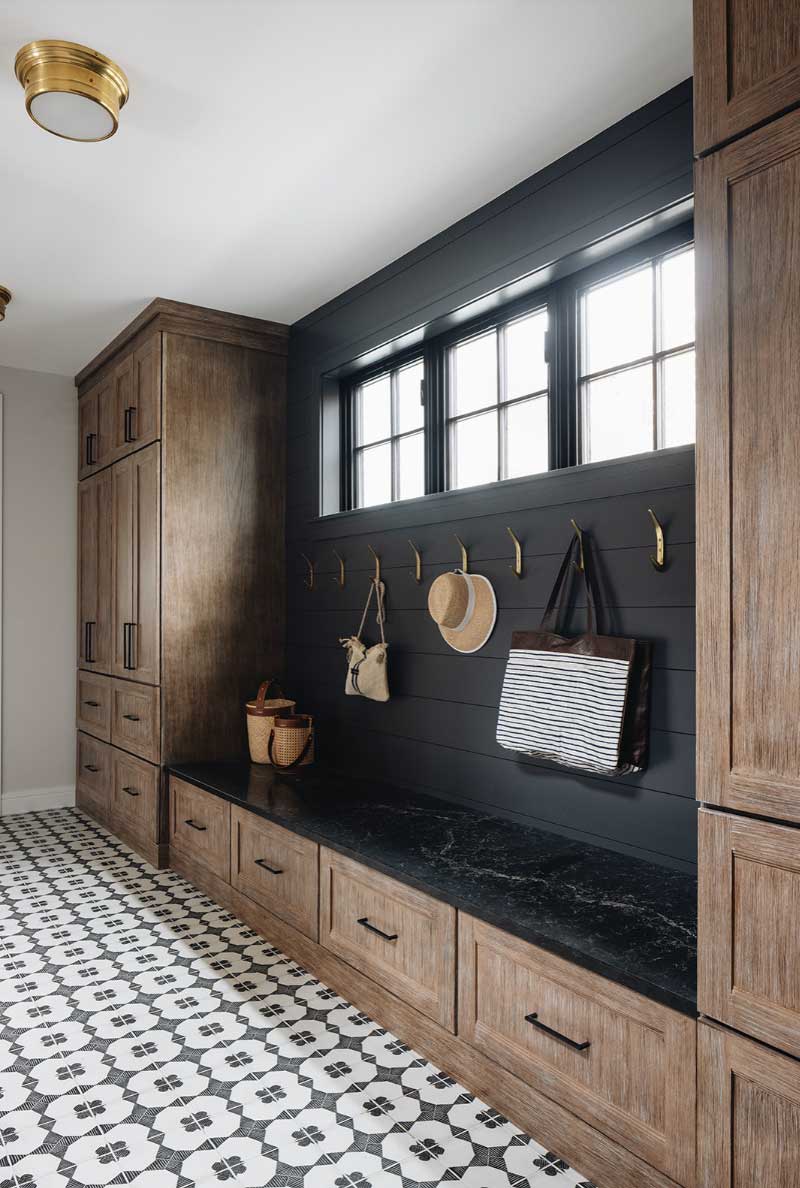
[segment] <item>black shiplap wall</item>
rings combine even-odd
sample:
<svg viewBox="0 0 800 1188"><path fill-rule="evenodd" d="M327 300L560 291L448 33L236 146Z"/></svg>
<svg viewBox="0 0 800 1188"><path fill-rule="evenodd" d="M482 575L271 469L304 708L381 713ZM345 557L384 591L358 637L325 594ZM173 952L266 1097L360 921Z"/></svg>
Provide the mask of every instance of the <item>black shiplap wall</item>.
<svg viewBox="0 0 800 1188"><path fill-rule="evenodd" d="M324 374L408 331L635 222L685 201L692 191L691 88L685 83L294 326L290 343L287 555L289 576L288 686L303 708L317 716L320 755L338 767L415 787L672 865L691 865L695 859L694 750L694 456L692 448L586 467L375 509L319 518L319 401ZM511 631L536 625L570 536L570 516L592 537L608 610L607 630L654 640L655 658L650 766L642 775L613 781L584 777L518 758L495 744L496 708ZM472 657L458 656L445 645L425 609L430 580L460 562L456 533L469 545L471 566L492 579L499 602L498 625L487 647ZM388 593L391 700L386 706L343 696L345 660L337 639L357 629L372 565L368 543L380 554ZM668 569L658 574L648 561L654 542L647 510L652 505L667 529ZM506 524L524 541L526 577L520 582L509 570L513 552ZM317 588L306 590L301 550L317 561ZM346 558L347 580L343 591L335 584L333 546ZM414 583L410 536L423 553L423 585Z"/></svg>

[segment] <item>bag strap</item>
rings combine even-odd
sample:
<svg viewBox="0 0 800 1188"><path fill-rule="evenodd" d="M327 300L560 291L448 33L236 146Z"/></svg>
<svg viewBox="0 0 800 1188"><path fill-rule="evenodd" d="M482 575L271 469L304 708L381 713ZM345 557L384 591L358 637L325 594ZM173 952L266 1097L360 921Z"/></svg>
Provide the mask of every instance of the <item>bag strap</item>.
<svg viewBox="0 0 800 1188"><path fill-rule="evenodd" d="M568 586L568 577L570 565L579 549L577 537L572 538L563 559L540 624L541 630L557 633L566 611L566 598ZM583 570L578 570L582 578L586 596L587 612L587 634L597 635L597 609L599 602L591 548L588 538L583 536Z"/></svg>
<svg viewBox="0 0 800 1188"><path fill-rule="evenodd" d="M256 700L256 709L262 713L264 709L264 705L270 690L274 685L278 697L284 698L285 696L278 682L274 678L270 678L260 684Z"/></svg>
<svg viewBox="0 0 800 1188"><path fill-rule="evenodd" d="M380 628L381 642L385 644L384 626L385 616L384 596L385 592L385 584L371 577L369 591L359 627L355 637L360 644L362 634L371 602L374 589L377 596L377 622Z"/></svg>
<svg viewBox="0 0 800 1188"><path fill-rule="evenodd" d="M298 756L287 764L281 764L275 758L273 752L273 746L275 735L275 729L271 730L268 743L268 756L270 761L275 768L279 770L288 770L300 764L306 757L309 751L312 741L312 728L309 727L304 747Z"/></svg>

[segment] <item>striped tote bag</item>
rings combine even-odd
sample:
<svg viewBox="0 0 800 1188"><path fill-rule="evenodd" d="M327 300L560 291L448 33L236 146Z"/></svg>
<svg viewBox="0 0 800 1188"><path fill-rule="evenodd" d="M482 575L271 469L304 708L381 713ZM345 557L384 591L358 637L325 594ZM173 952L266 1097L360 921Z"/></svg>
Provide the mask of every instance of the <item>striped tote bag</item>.
<svg viewBox="0 0 800 1188"><path fill-rule="evenodd" d="M577 539L570 543L538 631L514 631L502 688L496 737L499 744L507 749L597 775L618 776L643 770L647 762L651 644L631 639L597 633L598 597L589 542L584 536L582 576L586 594L587 634L569 638L558 632L567 611L566 603Z"/></svg>

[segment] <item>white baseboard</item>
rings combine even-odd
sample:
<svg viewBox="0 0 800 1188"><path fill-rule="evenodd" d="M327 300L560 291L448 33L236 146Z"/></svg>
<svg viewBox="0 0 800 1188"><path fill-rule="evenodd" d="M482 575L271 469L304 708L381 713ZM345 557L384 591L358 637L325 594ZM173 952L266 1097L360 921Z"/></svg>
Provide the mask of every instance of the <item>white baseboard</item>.
<svg viewBox="0 0 800 1188"><path fill-rule="evenodd" d="M74 806L75 802L75 786L67 786L16 790L4 793L0 802L0 816L6 816L26 812L30 812Z"/></svg>

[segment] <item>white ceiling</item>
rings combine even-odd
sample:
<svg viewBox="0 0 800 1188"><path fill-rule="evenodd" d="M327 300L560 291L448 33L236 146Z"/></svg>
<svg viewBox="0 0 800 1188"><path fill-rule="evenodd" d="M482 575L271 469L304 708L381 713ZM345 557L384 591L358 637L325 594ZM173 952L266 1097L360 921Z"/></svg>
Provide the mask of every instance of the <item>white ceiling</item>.
<svg viewBox="0 0 800 1188"><path fill-rule="evenodd" d="M691 0L158 0L27 0L3 6L0 28L0 280L15 296L0 330L0 364L73 374L155 295L288 322L294 321L691 74ZM29 40L50 36L89 44L117 60L130 77L131 97L116 137L100 145L73 144L46 134L29 121L12 67L17 49Z"/></svg>

